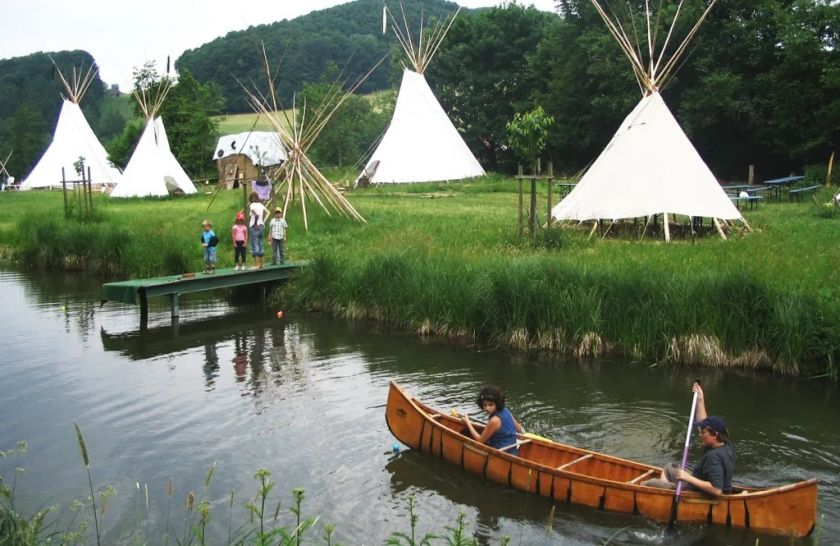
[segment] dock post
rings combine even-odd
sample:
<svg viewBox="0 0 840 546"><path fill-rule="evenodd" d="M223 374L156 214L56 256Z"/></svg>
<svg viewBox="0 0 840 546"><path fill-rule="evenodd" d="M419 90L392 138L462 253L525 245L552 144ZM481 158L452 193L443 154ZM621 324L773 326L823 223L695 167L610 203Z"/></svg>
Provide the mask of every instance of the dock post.
<svg viewBox="0 0 840 546"><path fill-rule="evenodd" d="M171 317L173 323L178 321L179 313L179 293L171 293Z"/></svg>
<svg viewBox="0 0 840 546"><path fill-rule="evenodd" d="M145 331L148 326L148 301L147 296L145 290L139 290L140 316L140 327L141 331Z"/></svg>

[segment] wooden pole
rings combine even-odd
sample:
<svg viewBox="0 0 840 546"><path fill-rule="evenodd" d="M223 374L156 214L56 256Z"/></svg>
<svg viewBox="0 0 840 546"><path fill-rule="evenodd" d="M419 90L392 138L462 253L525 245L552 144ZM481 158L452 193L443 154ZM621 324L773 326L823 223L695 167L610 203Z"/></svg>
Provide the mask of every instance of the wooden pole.
<svg viewBox="0 0 840 546"><path fill-rule="evenodd" d="M826 187L830 187L832 182L832 173L833 165L835 154L836 153L832 152L828 163L826 179L825 184Z"/></svg>
<svg viewBox="0 0 840 546"><path fill-rule="evenodd" d="M531 179L530 209L529 216L529 228L531 237L534 238L536 233L537 215L537 181L536 176Z"/></svg>
<svg viewBox="0 0 840 546"><path fill-rule="evenodd" d="M721 226L717 218L713 218L713 222L719 233L721 237L725 240L727 240L727 238L724 232L723 231Z"/></svg>
<svg viewBox="0 0 840 546"><path fill-rule="evenodd" d="M517 178L518 186L518 236L521 240L523 233L523 183L522 178ZM518 168L518 173L520 177L523 176L523 169L520 164Z"/></svg>
<svg viewBox="0 0 840 546"><path fill-rule="evenodd" d="M92 189L92 179L90 167L88 167L87 174L88 193L89 209L89 213L92 214L93 212Z"/></svg>
<svg viewBox="0 0 840 546"><path fill-rule="evenodd" d="M748 174L748 184L752 186L755 182L755 166L752 164L749 165Z"/></svg>
<svg viewBox="0 0 840 546"><path fill-rule="evenodd" d="M553 163L549 160L548 167L548 173L549 177L547 180L547 227L550 228L552 223L552 200L553 178Z"/></svg>
<svg viewBox="0 0 840 546"><path fill-rule="evenodd" d="M67 190L66 183L65 170L63 166L61 170L62 174L62 183L64 202L64 206L65 218L69 218L69 213L67 197Z"/></svg>
<svg viewBox="0 0 840 546"><path fill-rule="evenodd" d="M243 178L243 180L240 180L240 185L243 191L243 209L247 211L248 207L248 193Z"/></svg>
<svg viewBox="0 0 840 546"><path fill-rule="evenodd" d="M663 223L664 227L665 239L666 243L670 242L670 237L669 220L668 213L664 211L663 216Z"/></svg>

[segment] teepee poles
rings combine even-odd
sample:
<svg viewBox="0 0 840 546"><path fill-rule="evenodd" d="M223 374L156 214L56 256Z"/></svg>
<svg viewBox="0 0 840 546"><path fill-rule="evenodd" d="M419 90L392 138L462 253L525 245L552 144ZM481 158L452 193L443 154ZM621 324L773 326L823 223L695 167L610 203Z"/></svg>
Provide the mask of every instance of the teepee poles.
<svg viewBox="0 0 840 546"><path fill-rule="evenodd" d="M75 65L72 70L72 75L69 80L65 76L54 59L49 57L67 93L69 101L79 105L98 72L92 65L85 71L81 68L77 70Z"/></svg>
<svg viewBox="0 0 840 546"><path fill-rule="evenodd" d="M295 198L299 198L305 229L308 229L309 216L306 204L307 198L311 198L331 217L331 210L362 223L367 222L347 200L325 177L306 154L332 117L376 68L384 61L384 57L363 76L353 83L346 92L337 81L328 91L322 102L313 109L309 108L306 99L298 112L296 97L293 98L291 114L281 108L266 51L263 45L262 52L265 74L270 87L267 93L242 85L255 112L265 117L279 137L287 152L288 160L272 175L276 195L283 195L284 215Z"/></svg>
<svg viewBox="0 0 840 546"><path fill-rule="evenodd" d="M383 14L383 20L386 12L391 19L391 25L397 38L398 42L411 62L412 68L415 72L422 74L436 54L440 46L451 27L461 8L459 7L454 14L437 22L424 41L424 23L421 15L418 43L416 47L414 43L402 2L400 2L400 9L402 21L402 26L398 23L392 12L386 8Z"/></svg>

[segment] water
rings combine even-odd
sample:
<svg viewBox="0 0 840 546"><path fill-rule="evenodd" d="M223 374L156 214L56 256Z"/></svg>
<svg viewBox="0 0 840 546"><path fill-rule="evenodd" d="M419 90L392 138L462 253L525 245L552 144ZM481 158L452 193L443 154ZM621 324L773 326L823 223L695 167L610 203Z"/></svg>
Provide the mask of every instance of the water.
<svg viewBox="0 0 840 546"><path fill-rule="evenodd" d="M109 499L104 521L107 543L131 536L160 543L170 511L170 539L183 536L185 498L192 491L211 502L211 542L227 544L230 492L234 490L233 528L248 520L243 505L257 491L256 470L269 469L276 483L266 509L271 519L280 500L279 522L290 524L291 488L305 488L304 513L336 525L336 538L344 544L382 544L393 531L409 532L408 496L416 498L420 532L443 532L463 512L468 530L483 544L498 544L504 535L514 544L703 544L783 545L789 540L702 526L682 526L674 536L665 536L663 526L634 516L608 514L585 508L551 502L484 481L431 457L403 448L397 455L383 417L389 379L398 381L414 395L436 407L474 411L473 399L482 383L500 384L508 390L509 406L529 431L587 448L655 464L676 460L682 451L692 378L702 379L710 411L727 417L738 453L737 482L754 485L776 485L816 476L820 480L819 513L824 514L823 545L840 538L838 386L829 383L705 369L664 370L610 360L582 363L422 342L412 335L395 335L372 325L290 314L278 321L275 310L199 297L183 302L180 328L171 328L166 306L151 308L149 330L140 334L138 309L110 303L99 307L97 280L77 275L31 275L0 271L0 346L5 356L0 372L0 449L11 449L19 439L30 443L27 455L0 460L0 474L9 479L18 465L28 470L17 478L17 499L26 510L85 498L89 487L72 426L76 421L86 436L95 486L111 485L119 492ZM207 471L215 461L216 471L205 491ZM166 494L170 477L175 485L171 500Z"/></svg>

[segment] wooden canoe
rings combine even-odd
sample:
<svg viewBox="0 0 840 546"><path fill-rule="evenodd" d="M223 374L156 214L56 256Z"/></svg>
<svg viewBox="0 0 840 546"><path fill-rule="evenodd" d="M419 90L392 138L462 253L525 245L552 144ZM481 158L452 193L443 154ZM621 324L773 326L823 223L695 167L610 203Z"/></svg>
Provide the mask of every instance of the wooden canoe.
<svg viewBox="0 0 840 546"><path fill-rule="evenodd" d="M642 486L640 482L658 476L660 468L534 437L518 436L519 457L479 443L461 434L462 424L459 419L431 408L412 398L396 383L391 382L386 410L386 421L391 432L399 441L413 449L428 453L495 482L560 501L590 506L602 510L643 515L652 519L666 522L670 521L675 494L673 490ZM817 480L813 479L792 484L764 489L733 486L735 493L713 498L696 492L682 492L675 517L678 522L716 524L770 533L802 537L811 534L816 520Z"/></svg>

